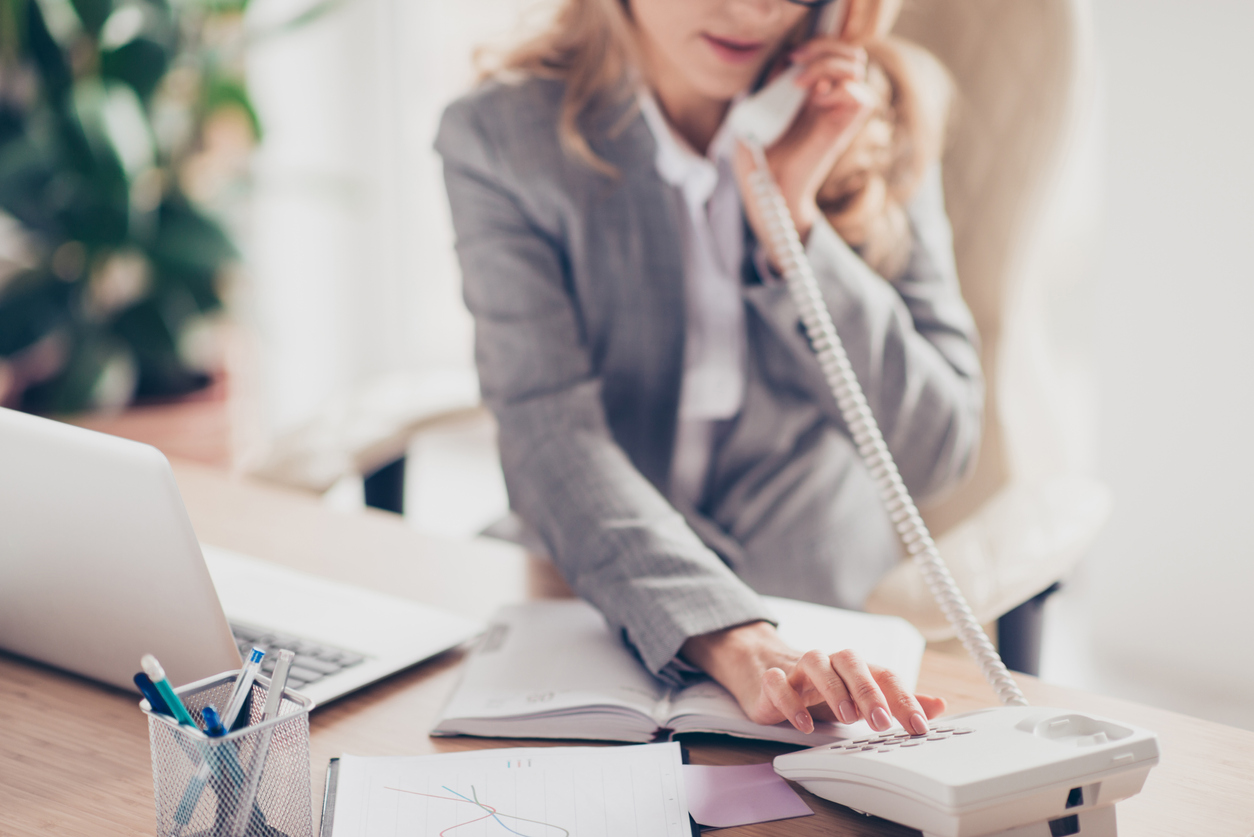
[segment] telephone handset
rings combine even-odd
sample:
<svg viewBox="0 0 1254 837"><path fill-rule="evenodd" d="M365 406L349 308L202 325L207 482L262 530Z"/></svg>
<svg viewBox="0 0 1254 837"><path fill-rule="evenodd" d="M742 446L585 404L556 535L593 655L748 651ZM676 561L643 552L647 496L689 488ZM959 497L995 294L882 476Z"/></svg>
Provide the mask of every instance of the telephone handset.
<svg viewBox="0 0 1254 837"><path fill-rule="evenodd" d="M906 550L919 567L937 602L1005 706L941 719L925 737L898 730L782 755L774 760L775 771L817 795L940 837L1066 837L1115 837L1114 803L1138 792L1159 756L1155 734L1100 717L1065 710L1030 707L955 584L902 480L850 364L784 200L771 175L763 151L788 129L808 94L793 82L797 71L790 69L735 107L729 116L732 131L750 150L757 166L750 177L750 195L766 224L769 242L832 395ZM849 0L837 0L826 7L816 21L815 32L842 31Z"/></svg>
<svg viewBox="0 0 1254 837"><path fill-rule="evenodd" d="M750 145L755 144L765 148L773 145L792 123L807 97L807 91L793 83L801 70L798 66L788 68L751 96L738 103L729 116L731 128L734 134ZM848 9L848 0L833 0L816 13L811 31L813 35L826 35L840 31L843 27Z"/></svg>

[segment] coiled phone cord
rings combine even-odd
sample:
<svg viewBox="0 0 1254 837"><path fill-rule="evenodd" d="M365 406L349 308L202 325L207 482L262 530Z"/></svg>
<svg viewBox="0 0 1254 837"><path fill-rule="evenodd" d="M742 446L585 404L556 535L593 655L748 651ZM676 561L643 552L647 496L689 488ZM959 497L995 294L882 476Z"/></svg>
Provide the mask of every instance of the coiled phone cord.
<svg viewBox="0 0 1254 837"><path fill-rule="evenodd" d="M750 177L751 190L764 218L773 254L778 258L788 289L799 311L808 341L816 354L822 373L905 549L918 566L934 598L1003 704L1024 706L1028 703L970 608L949 571L904 484L838 336L784 198L771 175L761 144L748 142L756 166Z"/></svg>

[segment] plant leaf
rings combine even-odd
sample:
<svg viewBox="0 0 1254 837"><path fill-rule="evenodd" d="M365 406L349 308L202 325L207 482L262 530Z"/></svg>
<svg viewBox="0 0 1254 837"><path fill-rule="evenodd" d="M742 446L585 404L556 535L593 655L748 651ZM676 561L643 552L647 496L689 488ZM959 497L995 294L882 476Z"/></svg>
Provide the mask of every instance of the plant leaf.
<svg viewBox="0 0 1254 837"><path fill-rule="evenodd" d="M187 368L178 352L176 334L182 322L170 322L157 299L149 298L134 305L122 312L111 325L112 332L126 342L132 350L138 367L138 379L136 395L144 397L157 397L179 395L201 388L210 381L207 375Z"/></svg>
<svg viewBox="0 0 1254 837"><path fill-rule="evenodd" d="M141 100L148 102L168 69L171 57L166 48L155 41L145 37L138 37L119 47L101 54L100 73L106 78L115 79L130 85Z"/></svg>
<svg viewBox="0 0 1254 837"><path fill-rule="evenodd" d="M101 29L113 10L112 0L71 0L73 7L86 30L94 37L98 37Z"/></svg>
<svg viewBox="0 0 1254 837"><path fill-rule="evenodd" d="M6 284L0 297L0 357L7 357L30 346L55 329L68 323L72 286L44 272L32 271L12 279Z"/></svg>

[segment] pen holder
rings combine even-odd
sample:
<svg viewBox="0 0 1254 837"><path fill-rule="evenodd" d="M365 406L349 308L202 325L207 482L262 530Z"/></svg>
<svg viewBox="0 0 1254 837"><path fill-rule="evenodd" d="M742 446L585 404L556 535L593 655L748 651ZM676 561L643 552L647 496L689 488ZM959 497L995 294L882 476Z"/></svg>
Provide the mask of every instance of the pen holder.
<svg viewBox="0 0 1254 837"><path fill-rule="evenodd" d="M148 717L158 837L313 837L313 827L310 785L309 714L313 701L286 689L277 715L268 721L261 721L269 679L258 674L245 707L249 724L220 737L211 737L152 711L146 700L139 704ZM228 704L238 672L227 672L175 690L192 716L203 726L202 709L210 704L223 711Z"/></svg>

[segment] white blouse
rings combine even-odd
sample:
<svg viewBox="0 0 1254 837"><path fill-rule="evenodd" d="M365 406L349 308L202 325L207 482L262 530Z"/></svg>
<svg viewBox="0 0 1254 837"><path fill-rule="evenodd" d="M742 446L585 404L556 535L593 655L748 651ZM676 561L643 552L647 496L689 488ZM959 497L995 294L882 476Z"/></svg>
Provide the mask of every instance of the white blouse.
<svg viewBox="0 0 1254 837"><path fill-rule="evenodd" d="M718 423L735 417L741 408L745 387L746 339L743 301L741 294L741 266L745 248L744 222L740 197L732 169L733 137L725 121L703 157L672 129L651 93L643 91L638 94L639 107L657 142L655 165L662 180L679 192L685 209L682 233L685 289L685 353L676 444L671 473L671 497L698 508L704 496Z"/></svg>

